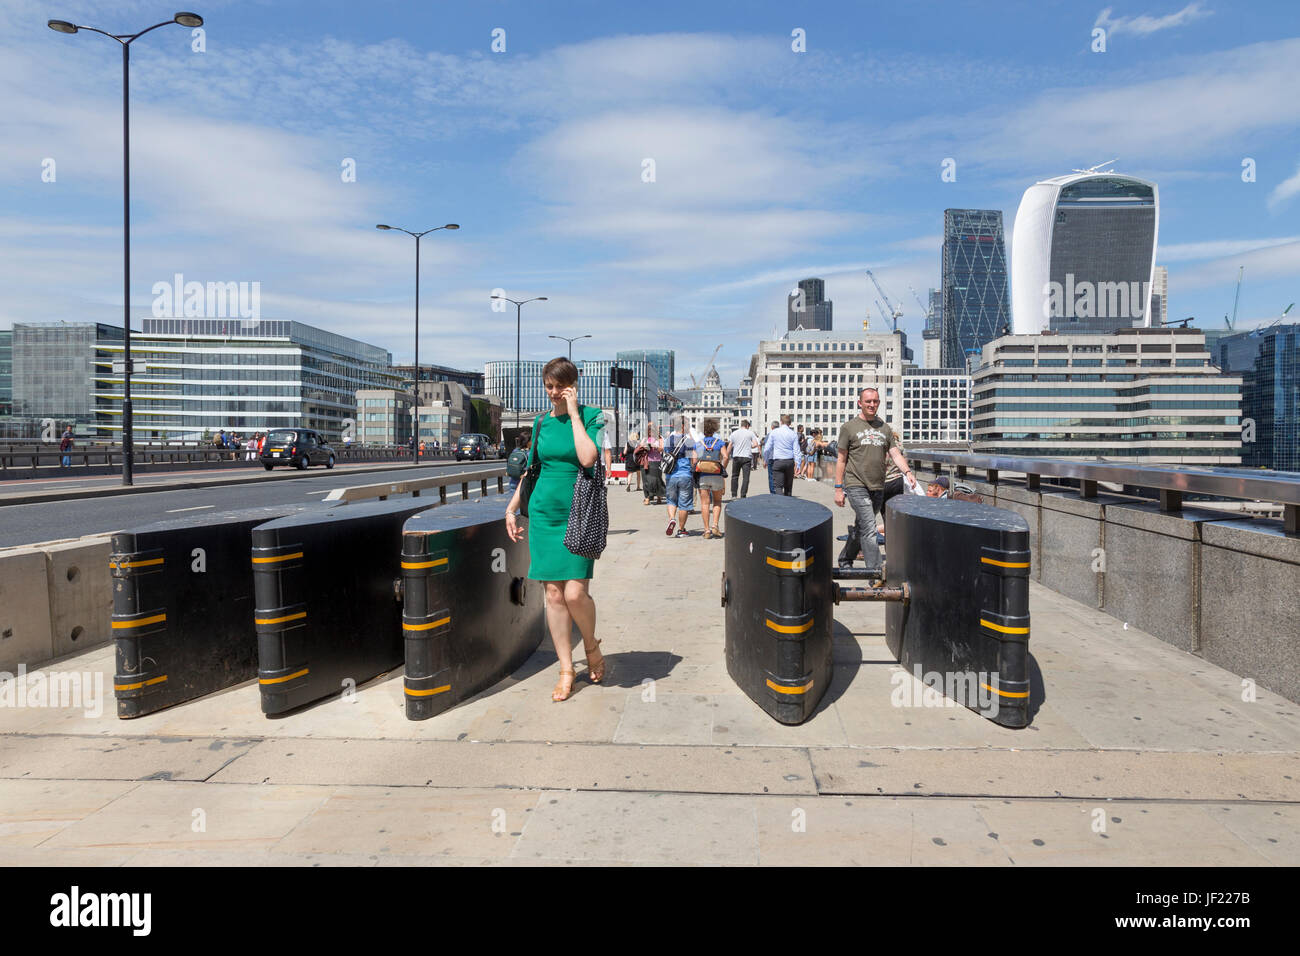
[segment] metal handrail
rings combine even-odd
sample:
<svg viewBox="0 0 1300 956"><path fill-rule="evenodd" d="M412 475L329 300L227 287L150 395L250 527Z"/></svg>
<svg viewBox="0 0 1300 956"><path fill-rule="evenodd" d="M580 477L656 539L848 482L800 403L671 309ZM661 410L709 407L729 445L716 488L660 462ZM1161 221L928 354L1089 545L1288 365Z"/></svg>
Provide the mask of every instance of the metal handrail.
<svg viewBox="0 0 1300 956"><path fill-rule="evenodd" d="M1042 477L1060 477L1079 480L1081 497L1094 498L1098 481L1159 490L1162 510L1180 511L1182 494L1199 494L1240 500L1273 502L1283 506L1285 527L1288 534L1300 531L1300 474L1277 471L1142 465L1106 462L1092 462L1050 458L1019 457L911 449L906 454L911 462L954 466L960 479L968 467L985 471L990 483L997 484L1000 472L1024 474L1031 489L1037 488Z"/></svg>

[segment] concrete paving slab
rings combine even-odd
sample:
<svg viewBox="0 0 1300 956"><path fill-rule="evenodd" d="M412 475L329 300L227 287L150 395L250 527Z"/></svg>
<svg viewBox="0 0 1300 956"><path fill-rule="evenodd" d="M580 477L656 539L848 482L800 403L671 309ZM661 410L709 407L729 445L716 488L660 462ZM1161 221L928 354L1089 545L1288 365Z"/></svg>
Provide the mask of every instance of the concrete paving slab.
<svg viewBox="0 0 1300 956"><path fill-rule="evenodd" d="M64 828L99 810L138 785L133 782L18 779L0 779L0 848L36 847Z"/></svg>
<svg viewBox="0 0 1300 956"><path fill-rule="evenodd" d="M981 796L1014 794L1019 797L1067 797L1130 799L1300 801L1300 754L1198 754L1120 751L964 750L949 748L929 750L856 750L815 748L809 752L820 793Z"/></svg>
<svg viewBox="0 0 1300 956"><path fill-rule="evenodd" d="M227 766L212 782L318 785L383 784L441 788L602 789L634 791L673 790L685 792L814 793L814 780L807 752L801 749L522 743L482 743L435 741L298 740L266 740L243 758Z"/></svg>
<svg viewBox="0 0 1300 956"><path fill-rule="evenodd" d="M1224 827L1274 864L1285 866L1300 866L1300 808L1293 804L1237 804L1230 806L1218 806L1207 808L1207 812L1217 824Z"/></svg>
<svg viewBox="0 0 1300 956"><path fill-rule="evenodd" d="M204 780L256 743L248 739L156 737L102 739L70 736L38 735L2 735L0 739L0 778L87 780Z"/></svg>
<svg viewBox="0 0 1300 956"><path fill-rule="evenodd" d="M493 858L510 856L540 796L524 790L466 789L449 792L417 788L362 788L336 788L325 802L274 847L277 852L296 854L350 853L355 855L400 853L409 855Z"/></svg>
<svg viewBox="0 0 1300 956"><path fill-rule="evenodd" d="M285 786L269 788L241 785L215 786L192 782L152 781L140 785L103 808L57 833L43 846L58 847L120 847L169 849L207 847L240 850L270 849L329 798L330 788Z"/></svg>
<svg viewBox="0 0 1300 956"><path fill-rule="evenodd" d="M627 692L622 717L613 739L615 743L660 744L710 744L716 703L710 695L662 692L656 688L652 698L648 693L637 690Z"/></svg>
<svg viewBox="0 0 1300 956"><path fill-rule="evenodd" d="M1073 865L1117 866L1250 866L1268 863L1264 856L1215 820L1207 806L1153 803L992 801L976 804L980 814L1015 863L1022 866ZM1093 830L1098 821L1104 821L1105 833Z"/></svg>

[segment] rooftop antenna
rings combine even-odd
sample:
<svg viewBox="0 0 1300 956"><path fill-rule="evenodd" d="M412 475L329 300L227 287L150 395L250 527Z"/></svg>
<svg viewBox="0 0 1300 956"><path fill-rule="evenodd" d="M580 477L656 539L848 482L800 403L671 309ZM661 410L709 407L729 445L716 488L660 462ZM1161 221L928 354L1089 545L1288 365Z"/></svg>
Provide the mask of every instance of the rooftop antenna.
<svg viewBox="0 0 1300 956"><path fill-rule="evenodd" d="M1235 331L1235 325L1237 317L1240 291L1242 280L1244 273L1244 265L1239 268L1239 274L1234 301L1233 314L1230 322L1227 315L1225 313L1225 323L1229 331Z"/></svg>

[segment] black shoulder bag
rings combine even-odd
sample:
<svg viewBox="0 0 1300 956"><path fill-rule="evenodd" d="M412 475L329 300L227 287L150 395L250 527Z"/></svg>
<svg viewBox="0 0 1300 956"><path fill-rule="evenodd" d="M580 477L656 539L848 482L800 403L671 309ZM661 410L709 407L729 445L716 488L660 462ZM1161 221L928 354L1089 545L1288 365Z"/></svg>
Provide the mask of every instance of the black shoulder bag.
<svg viewBox="0 0 1300 956"><path fill-rule="evenodd" d="M532 435L532 441L529 454L529 465L520 481L519 489L520 503L519 507L521 516L529 516L528 505L530 496L540 475L541 467L541 461L538 453L538 447L540 436L540 423L543 416L538 416L535 420Z"/></svg>

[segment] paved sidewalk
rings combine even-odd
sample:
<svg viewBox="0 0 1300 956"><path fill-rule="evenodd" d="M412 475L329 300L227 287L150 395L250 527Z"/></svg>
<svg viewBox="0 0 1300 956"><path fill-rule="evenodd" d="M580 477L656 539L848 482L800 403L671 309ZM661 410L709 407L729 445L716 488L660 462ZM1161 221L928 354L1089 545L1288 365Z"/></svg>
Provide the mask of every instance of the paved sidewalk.
<svg viewBox="0 0 1300 956"><path fill-rule="evenodd" d="M549 641L510 679L447 713L420 723L404 719L400 671L360 687L354 702L330 700L274 721L262 716L254 682L130 722L76 710L0 707L0 864L378 865L503 863L1296 865L1300 860L1300 723L1297 705L1265 692L1244 703L1241 678L1037 585L1031 585L1032 653L1041 677L1041 701L1029 729L1007 731L958 706L895 706L905 694L924 704L919 684L893 662L884 643L884 606L856 603L835 608L835 678L814 718L797 728L778 725L738 690L726 674L719 590L724 542L702 540L700 516L691 516L688 539L666 538L664 508L642 506L640 495L611 488L611 540L592 583L610 673L602 687L579 681L568 703L550 702L557 666ZM99 672L112 687L113 651L103 648L51 664L49 670ZM831 505L830 486L797 481L795 493ZM849 515L834 508L840 534Z"/></svg>

